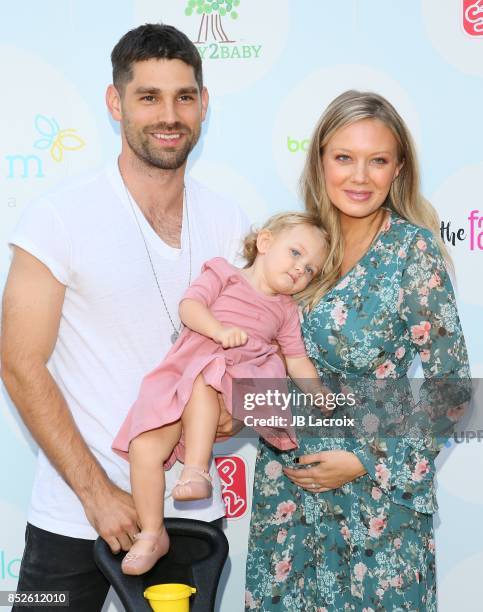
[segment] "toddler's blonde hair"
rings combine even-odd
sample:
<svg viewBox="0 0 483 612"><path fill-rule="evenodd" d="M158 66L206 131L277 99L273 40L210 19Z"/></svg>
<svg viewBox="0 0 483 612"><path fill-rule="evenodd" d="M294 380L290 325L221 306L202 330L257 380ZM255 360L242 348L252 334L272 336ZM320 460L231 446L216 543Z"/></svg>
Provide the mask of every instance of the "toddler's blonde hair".
<svg viewBox="0 0 483 612"><path fill-rule="evenodd" d="M285 230L290 229L298 225L308 225L314 227L318 230L325 249L328 249L329 243L329 236L318 215L305 212L290 211L271 216L261 228L252 228L249 234L245 237L243 245L243 255L247 263L245 267L247 268L253 265L258 254L257 243L258 234L263 230L267 230L276 235ZM310 302L313 295L317 292L320 283L320 279L323 274L325 261L321 269L304 290L293 296L298 301Z"/></svg>

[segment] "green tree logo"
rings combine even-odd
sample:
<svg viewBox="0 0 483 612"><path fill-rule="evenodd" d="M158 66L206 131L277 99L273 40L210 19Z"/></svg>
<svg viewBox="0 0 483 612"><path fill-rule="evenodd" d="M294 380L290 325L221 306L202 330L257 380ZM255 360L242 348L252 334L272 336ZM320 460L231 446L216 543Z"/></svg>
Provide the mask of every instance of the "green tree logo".
<svg viewBox="0 0 483 612"><path fill-rule="evenodd" d="M222 23L222 18L228 16L233 19L238 19L238 14L234 8L239 6L241 0L188 0L184 13L188 16L195 14L202 16L200 26L196 43L206 43L210 35L216 42L235 42L229 39L224 30Z"/></svg>

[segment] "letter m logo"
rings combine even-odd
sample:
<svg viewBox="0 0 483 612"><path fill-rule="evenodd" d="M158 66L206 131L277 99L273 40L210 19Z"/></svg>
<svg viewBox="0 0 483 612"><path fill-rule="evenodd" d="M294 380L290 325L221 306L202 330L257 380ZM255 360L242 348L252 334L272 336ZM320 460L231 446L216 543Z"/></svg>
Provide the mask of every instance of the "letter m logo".
<svg viewBox="0 0 483 612"><path fill-rule="evenodd" d="M42 161L38 156L30 154L31 155L10 155L5 157L9 163L9 169L7 178L15 178L19 176L24 179L30 177L31 173L37 178L44 178Z"/></svg>

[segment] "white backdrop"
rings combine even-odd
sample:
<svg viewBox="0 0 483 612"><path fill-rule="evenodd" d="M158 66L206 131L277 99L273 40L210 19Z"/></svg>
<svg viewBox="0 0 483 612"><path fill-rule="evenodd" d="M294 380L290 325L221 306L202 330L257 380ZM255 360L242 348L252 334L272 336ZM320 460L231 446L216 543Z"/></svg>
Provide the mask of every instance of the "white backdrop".
<svg viewBox="0 0 483 612"><path fill-rule="evenodd" d="M202 26L210 22L187 0L44 0L2 4L0 23L0 52L3 82L1 103L4 120L0 140L0 223L3 246L25 203L70 177L100 167L119 151L119 130L109 119L102 98L110 79L109 51L125 31L146 21L163 21L180 27L196 43L204 60L205 79L211 95L211 107L200 142L192 158L190 173L213 189L238 200L254 222L263 220L272 212L300 207L296 187L311 129L328 101L347 88L372 89L386 96L397 107L414 132L422 165L424 193L436 206L449 231L458 233L452 252L456 266L459 307L469 349L473 376L483 375L482 308L483 199L481 185L483 174L483 123L480 118L483 99L483 0L233 0L231 13L220 18L227 41ZM439 458L438 491L440 510L436 517L439 600L441 612L467 612L481 610L480 576L483 565L483 485L483 445L477 441L459 444L450 443ZM23 534L36 450L4 394L0 419L0 590L15 588L23 545ZM223 576L219 608L223 612L242 611L244 570L255 443L234 441L219 446L220 465L229 515L227 531L231 546L230 559ZM0 252L0 280L5 281L10 257L5 245ZM104 610L123 610L112 597Z"/></svg>

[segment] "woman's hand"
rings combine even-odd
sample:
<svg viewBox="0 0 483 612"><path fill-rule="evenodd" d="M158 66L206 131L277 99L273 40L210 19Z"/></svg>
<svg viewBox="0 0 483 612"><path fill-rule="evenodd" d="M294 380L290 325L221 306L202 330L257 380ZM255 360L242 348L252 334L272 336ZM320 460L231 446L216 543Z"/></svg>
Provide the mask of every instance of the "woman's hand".
<svg viewBox="0 0 483 612"><path fill-rule="evenodd" d="M366 470L358 458L354 453L343 450L330 450L299 457L299 465L303 465L318 462L318 465L308 468L293 469L285 467L283 470L286 476L294 483L310 492L317 493L323 492L340 487L346 483L351 481L365 474Z"/></svg>

